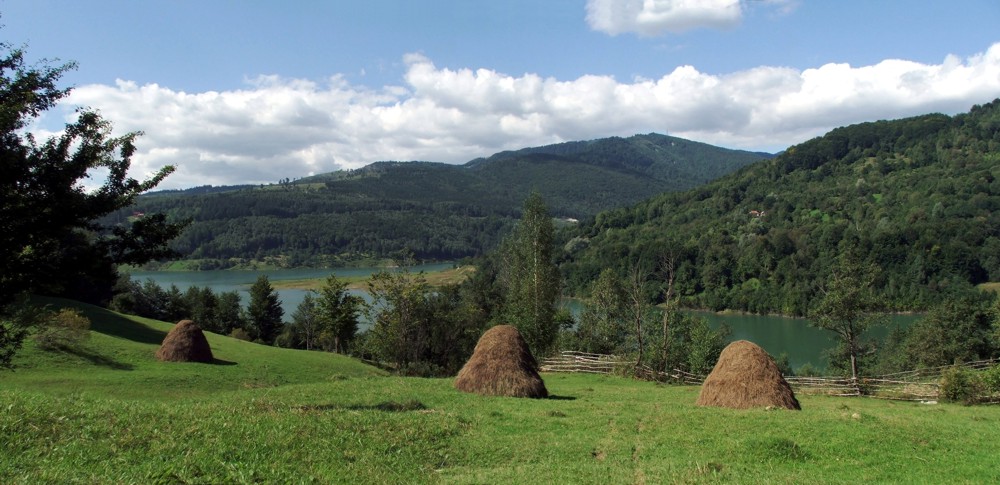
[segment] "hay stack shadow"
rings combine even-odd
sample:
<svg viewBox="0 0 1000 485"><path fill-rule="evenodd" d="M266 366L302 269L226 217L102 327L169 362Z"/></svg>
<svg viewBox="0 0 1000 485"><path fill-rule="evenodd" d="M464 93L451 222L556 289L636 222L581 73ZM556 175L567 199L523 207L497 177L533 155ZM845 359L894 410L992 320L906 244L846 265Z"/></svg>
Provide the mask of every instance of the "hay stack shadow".
<svg viewBox="0 0 1000 485"><path fill-rule="evenodd" d="M509 325L498 325L487 330L479 340L471 357L459 372L454 384L457 389L466 392L492 396L543 398L549 396L544 383L536 370L537 364L526 343L516 328Z"/></svg>
<svg viewBox="0 0 1000 485"><path fill-rule="evenodd" d="M737 409L746 409L760 407L773 407L800 410L800 405L786 380L769 354L756 344L745 340L730 343L722 352L717 363L702 385L696 404L700 406L713 406Z"/></svg>
<svg viewBox="0 0 1000 485"><path fill-rule="evenodd" d="M175 325L166 336L156 354L157 360L176 362L191 362L212 363L214 358L210 347L202 329L193 320L182 320Z"/></svg>

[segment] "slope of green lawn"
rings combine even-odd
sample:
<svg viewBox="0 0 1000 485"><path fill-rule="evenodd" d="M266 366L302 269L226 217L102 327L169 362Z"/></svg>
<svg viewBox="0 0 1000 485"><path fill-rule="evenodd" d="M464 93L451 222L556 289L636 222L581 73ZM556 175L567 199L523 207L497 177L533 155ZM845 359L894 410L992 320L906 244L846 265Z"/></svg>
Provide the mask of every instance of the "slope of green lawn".
<svg viewBox="0 0 1000 485"><path fill-rule="evenodd" d="M68 351L44 352L34 348L30 340L15 361L16 370L0 375L0 382L56 395L83 393L120 398L152 399L202 396L257 387L271 387L289 384L322 382L348 377L366 377L385 376L384 372L351 358L322 352L311 352L274 348L206 332L216 362L210 365L191 363L165 363L155 360L155 352L173 324L111 312L99 307L57 299L41 300L55 307L72 306L91 320L91 337L78 348Z"/></svg>
<svg viewBox="0 0 1000 485"><path fill-rule="evenodd" d="M667 386L607 376L544 374L552 399L539 400L483 397L454 391L451 379L390 378L363 364L328 354L274 349L209 335L218 365L158 363L151 356L168 324L115 315L90 307L88 313L109 320L97 324L83 356L24 350L18 371L0 374L0 483L307 483L699 483L704 482L779 483L983 483L1000 481L1000 408L894 402L867 399L799 396L803 411L733 410L695 407L698 387Z"/></svg>

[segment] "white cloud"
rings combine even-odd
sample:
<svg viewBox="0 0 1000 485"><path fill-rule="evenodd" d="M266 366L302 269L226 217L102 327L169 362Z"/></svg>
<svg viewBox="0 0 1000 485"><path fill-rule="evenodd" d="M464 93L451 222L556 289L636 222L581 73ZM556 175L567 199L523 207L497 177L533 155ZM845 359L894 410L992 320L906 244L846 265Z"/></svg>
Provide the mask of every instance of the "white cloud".
<svg viewBox="0 0 1000 485"><path fill-rule="evenodd" d="M625 33L636 33L647 36L654 36L669 32L677 33L701 27L718 28L727 28L739 24L742 14L740 0L587 0L587 21L592 29L614 35Z"/></svg>
<svg viewBox="0 0 1000 485"><path fill-rule="evenodd" d="M87 85L74 89L65 106L93 106L114 123L116 132L145 131L133 163L137 177L170 163L179 169L162 183L162 188L265 182L361 166L379 160L425 160L458 163L503 150L565 141L658 132L729 147L775 151L846 124L879 119L889 119L935 111L957 113L1000 96L1000 43L966 60L950 55L938 65L888 59L871 66L828 64L805 70L767 66L721 75L706 74L691 66L680 66L658 78L622 82L608 76L587 75L567 81L530 74L512 76L488 69L442 69L422 55L406 55L407 70L401 85L372 90L352 85L337 75L322 83L267 76L251 80L243 91L185 93L154 84L142 86L120 80L115 86Z"/></svg>
<svg viewBox="0 0 1000 485"><path fill-rule="evenodd" d="M587 14L586 19L592 29L612 35L627 33L634 33L644 36L658 36L667 33L680 33L699 28L725 29L734 27L742 21L744 10L760 5L772 9L780 15L790 14L798 5L798 0L755 0L756 5L750 4L750 0L588 0L586 7Z"/></svg>

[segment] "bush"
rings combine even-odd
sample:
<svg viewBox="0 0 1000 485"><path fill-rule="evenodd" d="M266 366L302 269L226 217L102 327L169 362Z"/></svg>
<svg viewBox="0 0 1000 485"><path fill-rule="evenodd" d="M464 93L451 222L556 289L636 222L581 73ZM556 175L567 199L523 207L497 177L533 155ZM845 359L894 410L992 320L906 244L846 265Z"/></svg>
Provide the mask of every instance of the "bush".
<svg viewBox="0 0 1000 485"><path fill-rule="evenodd" d="M90 321L76 310L67 308L59 311L42 321L33 337L38 347L47 350L75 347L89 337Z"/></svg>
<svg viewBox="0 0 1000 485"><path fill-rule="evenodd" d="M824 374L822 372L810 363L807 362L794 371L794 376L807 377L820 377Z"/></svg>
<svg viewBox="0 0 1000 485"><path fill-rule="evenodd" d="M980 380L983 386L983 390L984 394L989 395L1000 393L1000 365L995 365L984 371L979 374Z"/></svg>
<svg viewBox="0 0 1000 485"><path fill-rule="evenodd" d="M968 405L974 404L980 400L984 393L984 385L979 375L972 371L955 366L945 369L942 373L940 382L939 397L943 402L959 402Z"/></svg>
<svg viewBox="0 0 1000 485"><path fill-rule="evenodd" d="M241 340L248 341L252 340L250 336L247 331L242 328L235 328L230 332L229 337Z"/></svg>

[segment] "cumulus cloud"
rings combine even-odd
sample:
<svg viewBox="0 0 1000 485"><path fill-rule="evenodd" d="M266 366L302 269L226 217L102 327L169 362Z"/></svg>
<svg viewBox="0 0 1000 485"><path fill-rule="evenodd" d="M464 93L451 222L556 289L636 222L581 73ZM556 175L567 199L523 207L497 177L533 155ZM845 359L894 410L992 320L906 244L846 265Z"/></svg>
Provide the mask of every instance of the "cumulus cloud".
<svg viewBox="0 0 1000 485"><path fill-rule="evenodd" d="M425 56L414 54L405 57L406 71L400 85L374 90L352 85L337 75L321 83L275 77L253 78L242 91L186 93L154 84L142 85L120 80L115 86L89 85L74 89L66 106L93 106L115 124L116 132L144 130L134 164L137 177L170 163L179 169L161 185L165 188L212 184L261 183L362 166L378 160L424 160L459 163L502 150L574 140L657 132L734 148L775 151L843 125L878 119L889 119L935 111L957 113L1000 96L1000 42L984 52L965 59L949 56L937 65L889 59L870 66L828 64L805 70L767 66L721 75L705 74L693 66L680 66L656 79L636 79L625 83L608 76L590 75L564 80L529 74L513 76L488 69L441 69Z"/></svg>
<svg viewBox="0 0 1000 485"><path fill-rule="evenodd" d="M742 14L739 0L589 0L587 4L587 21L592 29L614 35L631 32L647 36L654 36L669 32L677 33L701 27L718 28L727 28L736 25L741 21Z"/></svg>
<svg viewBox="0 0 1000 485"><path fill-rule="evenodd" d="M586 20L592 29L612 35L627 33L634 33L644 36L657 36L667 33L679 33L699 28L725 29L734 27L741 22L744 10L748 8L748 0L588 0ZM759 5L774 9L778 13L784 15L794 10L798 4L797 0L757 0Z"/></svg>

